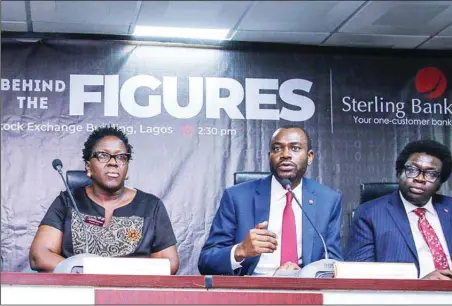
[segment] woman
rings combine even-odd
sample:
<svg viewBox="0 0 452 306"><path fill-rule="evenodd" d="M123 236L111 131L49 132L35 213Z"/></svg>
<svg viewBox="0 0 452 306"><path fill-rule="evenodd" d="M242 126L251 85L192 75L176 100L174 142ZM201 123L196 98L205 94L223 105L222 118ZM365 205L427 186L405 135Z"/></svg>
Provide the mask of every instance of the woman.
<svg viewBox="0 0 452 306"><path fill-rule="evenodd" d="M92 179L92 184L86 187L72 190L74 198L83 217L88 234L89 253L103 256L130 256L160 258L168 258L171 263L171 273L175 274L178 270L179 262L176 246L176 241L168 215L162 201L154 195L145 193L137 189L131 189L124 186L124 182L127 178L128 164L132 155L132 147L129 143L126 135L119 129L112 127L104 127L96 130L90 135L84 145L83 157L87 174ZM83 225L72 206L66 191L55 199L42 220L32 244L30 251L30 265L32 269L44 272L50 272L64 259L73 255L82 253L85 245L83 230Z"/></svg>

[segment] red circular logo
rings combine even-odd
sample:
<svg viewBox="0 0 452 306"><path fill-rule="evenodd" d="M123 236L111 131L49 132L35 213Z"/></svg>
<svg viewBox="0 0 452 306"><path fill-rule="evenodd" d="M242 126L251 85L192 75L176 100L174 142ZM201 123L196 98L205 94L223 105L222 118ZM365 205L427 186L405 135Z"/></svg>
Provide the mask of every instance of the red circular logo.
<svg viewBox="0 0 452 306"><path fill-rule="evenodd" d="M416 90L420 93L424 94L427 98L434 99L439 97L445 92L447 83L446 79L442 71L435 67L425 67L418 71L415 78L415 82Z"/></svg>

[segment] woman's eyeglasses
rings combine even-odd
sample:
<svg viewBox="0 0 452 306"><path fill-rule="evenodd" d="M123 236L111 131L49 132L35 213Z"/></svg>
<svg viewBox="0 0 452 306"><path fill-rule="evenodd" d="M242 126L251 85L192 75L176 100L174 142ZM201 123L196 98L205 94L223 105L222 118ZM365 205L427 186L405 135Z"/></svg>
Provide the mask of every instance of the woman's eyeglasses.
<svg viewBox="0 0 452 306"><path fill-rule="evenodd" d="M93 152L91 158L96 157L99 162L103 163L107 163L113 158L115 159L116 163L123 165L127 163L131 158L131 154L130 153L110 154L105 152L99 151L97 152Z"/></svg>

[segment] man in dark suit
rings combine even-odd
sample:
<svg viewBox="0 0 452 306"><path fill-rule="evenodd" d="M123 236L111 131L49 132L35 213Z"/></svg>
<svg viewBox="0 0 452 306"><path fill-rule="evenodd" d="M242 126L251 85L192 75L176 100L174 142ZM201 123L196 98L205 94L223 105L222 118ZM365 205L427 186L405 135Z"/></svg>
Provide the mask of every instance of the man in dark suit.
<svg viewBox="0 0 452 306"><path fill-rule="evenodd" d="M218 210L212 224L210 234L201 252L198 264L200 274L251 275L273 275L278 268L294 270L313 262L324 258L324 249L321 241L295 201L290 194L281 185L278 180L289 179L295 194L302 202L303 208L324 237L330 258L342 260L340 241L341 209L342 198L337 192L314 181L303 177L309 164L311 164L314 158L310 139L304 130L298 127L284 127L276 130L271 139L269 156L272 175L265 178L237 185L225 190Z"/></svg>
<svg viewBox="0 0 452 306"><path fill-rule="evenodd" d="M426 279L452 279L451 265L452 243L452 198L440 195L436 193L451 174L452 162L451 152L447 147L435 141L430 140L410 142L397 157L396 166L399 188L396 192L368 202L363 204L356 210L350 233L346 255L346 261L399 262L415 263L418 270L419 277Z"/></svg>

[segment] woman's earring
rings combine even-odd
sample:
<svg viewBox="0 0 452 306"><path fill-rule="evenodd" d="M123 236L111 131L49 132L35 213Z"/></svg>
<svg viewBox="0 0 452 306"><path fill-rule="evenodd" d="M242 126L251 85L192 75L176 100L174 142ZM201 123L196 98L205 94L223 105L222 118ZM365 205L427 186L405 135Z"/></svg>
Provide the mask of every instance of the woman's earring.
<svg viewBox="0 0 452 306"><path fill-rule="evenodd" d="M87 174L87 175L90 179L92 175L91 172L88 171Z"/></svg>
<svg viewBox="0 0 452 306"><path fill-rule="evenodd" d="M129 178L128 174L127 176L126 174L125 180L128 180Z"/></svg>

